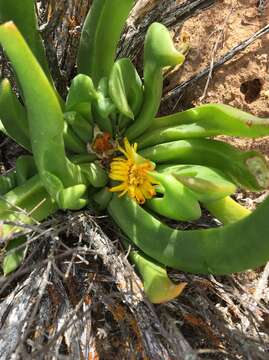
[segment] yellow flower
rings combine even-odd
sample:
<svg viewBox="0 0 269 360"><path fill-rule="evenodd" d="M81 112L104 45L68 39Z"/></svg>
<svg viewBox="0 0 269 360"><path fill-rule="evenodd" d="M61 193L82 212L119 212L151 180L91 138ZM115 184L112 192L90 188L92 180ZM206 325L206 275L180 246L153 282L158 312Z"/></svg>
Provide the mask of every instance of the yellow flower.
<svg viewBox="0 0 269 360"><path fill-rule="evenodd" d="M135 199L139 204L143 204L148 199L152 198L156 193L154 185L159 183L148 173L154 170L154 164L137 154L137 144L131 145L126 137L124 140L124 148L118 147L119 151L124 154L125 158L121 157L114 157L111 163L109 177L114 180L121 182L121 184L115 186L110 189L111 192L120 192L120 197L127 193L129 197Z"/></svg>

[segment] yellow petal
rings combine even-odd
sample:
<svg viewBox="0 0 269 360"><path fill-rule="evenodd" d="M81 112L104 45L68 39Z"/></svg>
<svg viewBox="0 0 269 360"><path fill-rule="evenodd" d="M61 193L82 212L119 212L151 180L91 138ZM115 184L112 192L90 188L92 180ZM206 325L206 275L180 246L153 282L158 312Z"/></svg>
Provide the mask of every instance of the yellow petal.
<svg viewBox="0 0 269 360"><path fill-rule="evenodd" d="M124 147L118 146L118 150L126 157L114 157L110 165L109 177L113 180L121 182L120 184L115 186L109 190L113 192L120 192L120 197L127 193L129 197L135 199L139 204L143 204L147 198L149 199L156 194L154 185L159 183L154 178L154 177L147 174L154 169L154 164L137 154L137 143L131 145L126 137L124 140Z"/></svg>

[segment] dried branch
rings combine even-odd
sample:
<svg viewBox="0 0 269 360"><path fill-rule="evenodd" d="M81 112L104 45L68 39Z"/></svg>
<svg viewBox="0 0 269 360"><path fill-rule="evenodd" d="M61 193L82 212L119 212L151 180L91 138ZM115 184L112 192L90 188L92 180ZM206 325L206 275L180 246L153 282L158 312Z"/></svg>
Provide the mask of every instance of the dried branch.
<svg viewBox="0 0 269 360"><path fill-rule="evenodd" d="M33 300L38 294L45 271L40 269L32 272L28 278L16 287L16 289L7 297L1 302L0 307L0 358L4 360L6 359L10 359L12 355L20 344L21 337L24 333L25 326L34 306L34 302Z"/></svg>
<svg viewBox="0 0 269 360"><path fill-rule="evenodd" d="M197 356L183 337L179 332L174 333L172 337L168 336L167 332L161 324L152 305L146 300L143 294L141 282L128 262L126 258L117 249L97 224L93 221L92 217L85 213L76 218L73 218L71 222L74 232L82 234L82 238L90 244L101 258L105 266L112 275L125 303L126 303L135 316L140 331L146 354L150 359L163 360L167 359L198 360Z"/></svg>
<svg viewBox="0 0 269 360"><path fill-rule="evenodd" d="M269 298L269 294L264 292L267 286L269 277L269 262L268 262L265 267L263 271L262 275L258 282L254 295L256 301L259 302L261 298L265 298L265 300L268 300Z"/></svg>

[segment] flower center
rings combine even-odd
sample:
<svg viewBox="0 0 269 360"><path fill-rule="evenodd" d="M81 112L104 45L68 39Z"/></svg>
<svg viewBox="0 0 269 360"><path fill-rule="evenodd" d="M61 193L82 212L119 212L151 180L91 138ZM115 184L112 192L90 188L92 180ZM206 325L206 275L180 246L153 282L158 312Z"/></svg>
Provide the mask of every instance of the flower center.
<svg viewBox="0 0 269 360"><path fill-rule="evenodd" d="M153 179L149 172L154 170L154 164L138 155L136 152L137 144L130 145L126 137L124 140L124 148L120 147L117 149L123 153L124 157L114 157L110 165L110 170L109 177L113 180L121 183L111 188L110 191L115 192L120 192L119 196L123 196L125 194L137 201L138 203L143 204L148 199L152 198L156 193L155 186L158 182Z"/></svg>
<svg viewBox="0 0 269 360"><path fill-rule="evenodd" d="M148 164L138 165L134 164L130 166L129 173L129 179L130 185L137 186L139 186L143 184L147 178L147 173L150 169L149 170Z"/></svg>

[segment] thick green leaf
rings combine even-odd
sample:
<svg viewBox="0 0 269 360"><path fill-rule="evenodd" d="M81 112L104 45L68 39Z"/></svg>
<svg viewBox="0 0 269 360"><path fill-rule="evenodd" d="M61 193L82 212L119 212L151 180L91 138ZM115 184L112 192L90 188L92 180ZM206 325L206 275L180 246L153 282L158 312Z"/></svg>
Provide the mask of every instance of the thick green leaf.
<svg viewBox="0 0 269 360"><path fill-rule="evenodd" d="M6 248L6 252L3 260L2 267L4 274L4 275L8 275L10 273L14 271L19 267L23 260L24 250L25 250L25 246L21 246L25 243L26 240L24 236L23 236L16 238L9 241L8 244Z"/></svg>
<svg viewBox="0 0 269 360"><path fill-rule="evenodd" d="M78 184L82 179L77 167L69 162L65 154L63 137L64 123L62 110L53 88L39 64L16 27L11 21L0 26L0 41L4 49L11 61L20 82L23 92L28 118L32 149L36 165L39 173L45 184L45 178L44 173L48 172L53 174L59 178L66 187ZM46 189L50 192L50 188Z"/></svg>
<svg viewBox="0 0 269 360"><path fill-rule="evenodd" d="M15 222L17 224L21 223L26 224L33 223L34 220L39 221L45 219L57 209L57 205L55 201L53 201L48 193L45 189L38 175L36 175L29 179L24 183L5 194L0 200L0 219L3 220ZM16 233L21 231L20 226L7 225L3 225L2 230L2 237L8 239L13 237L15 232Z"/></svg>
<svg viewBox="0 0 269 360"><path fill-rule="evenodd" d="M108 209L111 216L133 243L149 256L163 264L173 268L194 273L227 274L258 267L265 264L269 259L269 224L268 220L269 206L269 197L250 215L232 224L223 227L200 230L178 230L167 226L151 215L135 202L126 195L120 198L115 193L109 204Z"/></svg>
<svg viewBox="0 0 269 360"><path fill-rule="evenodd" d="M183 221L189 221L199 219L201 215L201 210L197 199L190 189L181 183L182 182L177 181L175 177L170 174L154 172L150 174L154 179L158 181L164 190L163 191L163 197L154 197L151 199L147 200L146 205L148 207L152 210L163 216L165 216L171 219Z"/></svg>
<svg viewBox="0 0 269 360"><path fill-rule="evenodd" d="M137 115L140 110L143 100L143 87L142 82L134 66L130 60L126 58L118 60L114 63L109 79L109 94L120 113L132 119Z"/></svg>
<svg viewBox="0 0 269 360"><path fill-rule="evenodd" d="M31 151L31 147L29 133L29 129L26 112L22 104L21 104L12 90L10 83L8 79L4 79L0 85L0 116L3 128L3 132L6 134L27 150Z"/></svg>
<svg viewBox="0 0 269 360"><path fill-rule="evenodd" d="M12 170L7 173L7 174L0 176L0 195L3 195L14 188L17 184L17 182L16 171Z"/></svg>
<svg viewBox="0 0 269 360"><path fill-rule="evenodd" d="M102 77L108 77L111 71L115 58L117 44L124 26L125 21L134 3L134 0L94 0L89 13L85 21L82 31L78 55L78 72L91 76L96 87Z"/></svg>
<svg viewBox="0 0 269 360"><path fill-rule="evenodd" d="M144 50L144 95L143 104L140 112L134 123L126 130L126 135L129 140L133 140L142 134L151 124L158 111L162 94L163 82L162 69L167 66L175 66L183 63L185 59L185 56L175 48L172 38L167 28L163 25L159 23L153 23L149 28L146 35Z"/></svg>
<svg viewBox="0 0 269 360"><path fill-rule="evenodd" d="M203 202L203 205L209 210L211 214L215 217L224 225L226 225L234 223L238 221L251 214L251 210L247 209L228 196L221 199L215 201Z"/></svg>
<svg viewBox="0 0 269 360"><path fill-rule="evenodd" d="M17 27L26 41L31 50L41 66L49 79L52 82L46 57L44 48L41 37L37 29L37 20L35 10L35 0L0 0L0 23L11 21L15 23Z"/></svg>
<svg viewBox="0 0 269 360"><path fill-rule="evenodd" d="M76 111L82 115L88 121L92 122L92 112L91 105L94 100L96 100L98 95L93 83L92 79L88 76L84 74L78 74L72 81L67 97L65 110L66 109L67 112L72 111Z"/></svg>
<svg viewBox="0 0 269 360"><path fill-rule="evenodd" d="M162 165L157 167L157 171L162 173L171 174L183 184L190 189L195 196L199 201L209 201L218 200L227 196L234 194L236 191L236 187L234 183L229 180L229 177L225 176L226 175L219 170L209 167L197 165L179 165L171 164L169 165Z"/></svg>
<svg viewBox="0 0 269 360"><path fill-rule="evenodd" d="M74 132L79 138L82 141L86 144L91 142L92 141L93 133L93 128L91 124L82 116L81 116L79 112L74 111L71 111L64 113L64 118L65 120L71 127Z"/></svg>
<svg viewBox="0 0 269 360"><path fill-rule="evenodd" d="M23 155L19 157L18 157L16 161L16 171L17 185L21 185L27 180L33 176L36 175L37 171L33 157L29 155Z"/></svg>
<svg viewBox="0 0 269 360"><path fill-rule="evenodd" d="M132 250L129 253L130 258L137 268L143 279L144 290L146 295L151 302L155 304L165 303L179 296L185 287L187 283L182 283L176 284L171 281L164 266L144 254L140 251Z"/></svg>
<svg viewBox="0 0 269 360"><path fill-rule="evenodd" d="M143 157L157 163L169 164L173 163L178 164L194 164L212 167L221 171L234 183L238 186L254 191L258 191L269 188L269 165L265 157L260 153L256 151L242 151L227 143L221 141L208 139L190 139L186 140L180 140L161 144L146 148L139 152Z"/></svg>

